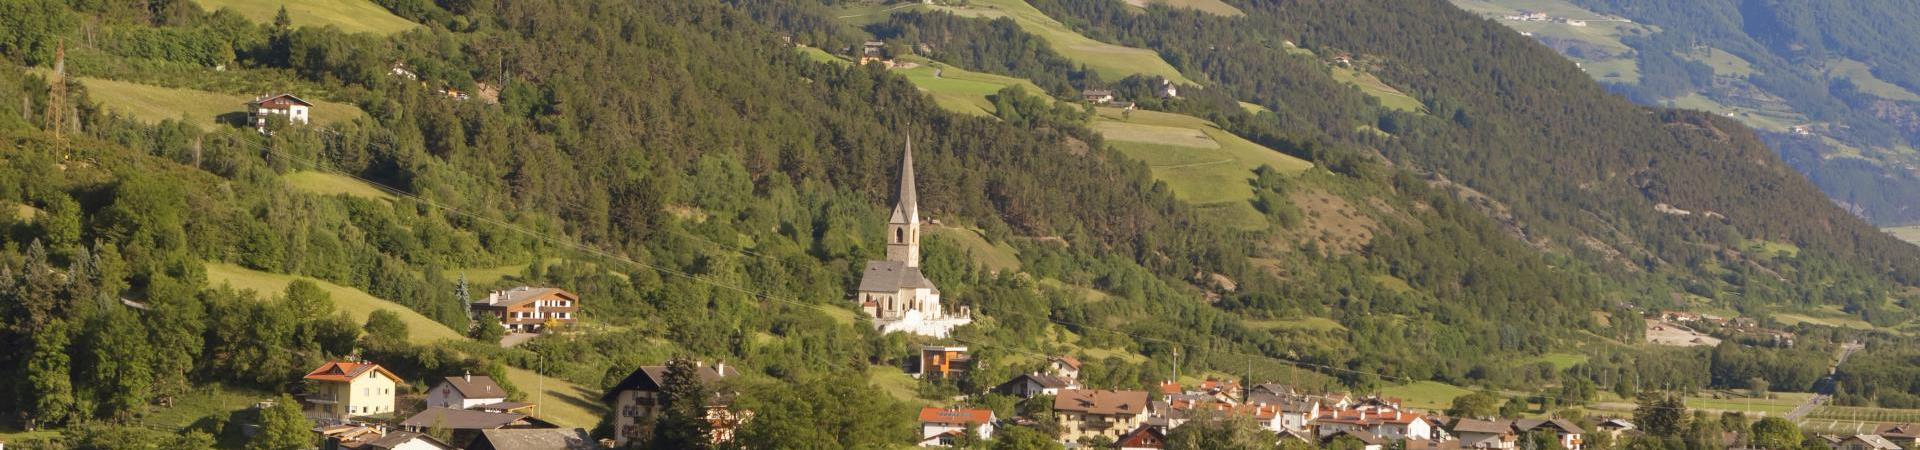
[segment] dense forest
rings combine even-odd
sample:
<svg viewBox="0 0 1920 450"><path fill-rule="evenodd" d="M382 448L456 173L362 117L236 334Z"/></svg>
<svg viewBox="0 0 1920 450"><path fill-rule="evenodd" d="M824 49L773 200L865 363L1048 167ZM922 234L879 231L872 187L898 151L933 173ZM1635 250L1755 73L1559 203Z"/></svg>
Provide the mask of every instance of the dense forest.
<svg viewBox="0 0 1920 450"><path fill-rule="evenodd" d="M1640 341L1640 307L1670 307L1681 292L1762 316L1774 306L1838 306L1877 324L1912 318L1898 291L1920 281L1917 255L1833 207L1737 126L1720 118L1636 108L1610 96L1544 49L1434 1L1245 4L1248 16L1231 19L1157 7L1138 14L1115 1L1051 0L1032 3L1097 38L1152 48L1205 82L1175 100L1142 100L1142 107L1190 114L1326 169L1293 176L1254 170L1255 207L1276 224L1265 230L1231 230L1152 179L1149 168L1108 147L1078 106L1049 108L1044 97L1100 86L1142 97L1159 79L1103 80L1007 21L908 12L863 29L836 22L823 2L379 1L422 27L385 37L249 20L182 0L127 2L24 0L0 5L0 208L0 266L0 344L24 351L0 354L0 422L65 429L67 448L124 448L86 442L130 433L202 385L284 393L320 361L359 354L417 379L524 368L600 390L639 366L678 356L738 361L743 402L759 412L741 439L847 449L910 441L910 404L860 382L895 371L923 338L875 334L844 301L862 261L877 257L900 150L913 140L921 206L944 225L1018 250L1019 271L989 270L947 238L929 240L925 267L949 299L984 316L953 339L977 347L973 380L916 385L922 399L976 393L1055 354L1081 354L1089 386L1144 390L1178 370L1364 391L1418 379L1539 392L1540 403L1589 400L1595 388L1633 395L1657 380L1678 391L1719 387L1808 389L1838 334L1802 326L1803 346L1790 350L1728 344L1713 349L1599 349L1578 368L1512 362L1585 342ZM244 95L277 90L358 107L365 116L315 127L273 122L267 131L178 120L142 121L115 111L79 77ZM998 118L954 114L884 67L810 61L787 42L837 50L872 34L958 66L1032 79L1048 93L998 92ZM506 349L481 341L424 339L442 327L466 335L465 296L520 284L561 285L585 297L587 326ZM1382 60L1380 75L1420 94L1425 113L1392 112L1279 43L1287 37L1316 50L1344 49ZM429 319L411 324L383 311L358 320L315 282L294 281L278 292L241 291L214 280L213 269L306 277L387 298ZM1303 227L1303 196L1320 193L1361 204L1378 223L1365 243L1336 244ZM224 413L195 420L176 448L237 447L246 417ZM383 197L315 193L293 180L317 172L394 188ZM1790 242L1798 254L1747 258L1736 249L1750 240ZM467 286L467 270L525 264L499 281ZM1327 318L1331 329L1272 329L1252 322ZM1725 220L1664 216L1654 202L1713 212ZM464 100L441 91L497 92L497 99ZM1011 413L1010 400L977 400ZM420 80L392 75L401 64Z"/></svg>

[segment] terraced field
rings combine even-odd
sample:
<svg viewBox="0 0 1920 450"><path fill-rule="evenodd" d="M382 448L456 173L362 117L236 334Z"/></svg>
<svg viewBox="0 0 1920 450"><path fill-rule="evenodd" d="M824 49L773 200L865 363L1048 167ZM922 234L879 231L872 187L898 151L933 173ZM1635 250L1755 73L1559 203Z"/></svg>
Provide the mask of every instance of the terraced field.
<svg viewBox="0 0 1920 450"><path fill-rule="evenodd" d="M250 20L261 23L272 23L280 8L284 5L294 26L335 26L346 32L355 33L393 34L416 28L421 25L395 15L386 9L368 0L193 0L196 4L209 11L225 8L231 9Z"/></svg>
<svg viewBox="0 0 1920 450"><path fill-rule="evenodd" d="M1309 162L1283 154L1229 133L1202 119L1184 115L1142 110L1127 112L1114 108L1098 108L1093 127L1107 138L1110 144L1127 156L1150 165L1156 179L1167 183L1178 198L1193 204L1216 208L1217 217L1237 227L1255 229L1266 226L1265 218L1247 203L1254 193L1249 181L1255 168L1266 164L1287 173L1297 173L1313 167Z"/></svg>

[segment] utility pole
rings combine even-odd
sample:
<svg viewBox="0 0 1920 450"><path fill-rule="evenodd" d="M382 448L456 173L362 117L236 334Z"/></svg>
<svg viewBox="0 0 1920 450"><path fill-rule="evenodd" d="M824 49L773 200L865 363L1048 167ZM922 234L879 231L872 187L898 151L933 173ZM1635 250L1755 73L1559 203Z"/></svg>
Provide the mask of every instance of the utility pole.
<svg viewBox="0 0 1920 450"><path fill-rule="evenodd" d="M48 81L50 85L49 96L45 117L47 130L53 132L57 140L64 143L64 131L67 114L66 102L67 98L66 78L64 67L64 40L57 45L52 78Z"/></svg>

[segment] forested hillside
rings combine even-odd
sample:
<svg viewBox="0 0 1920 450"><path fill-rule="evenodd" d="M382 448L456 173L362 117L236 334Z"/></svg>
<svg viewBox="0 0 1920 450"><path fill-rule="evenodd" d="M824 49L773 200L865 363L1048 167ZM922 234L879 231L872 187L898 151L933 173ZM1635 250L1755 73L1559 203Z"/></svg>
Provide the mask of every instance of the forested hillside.
<svg viewBox="0 0 1920 450"><path fill-rule="evenodd" d="M377 4L422 26L381 36L280 18L263 22L184 0L127 3L21 0L0 6L0 211L0 278L0 345L24 351L1 353L0 425L60 429L47 448L124 448L85 444L109 436L159 434L182 448L239 447L248 401L203 409L180 406L214 385L263 398L301 389L299 375L323 361L358 354L423 382L469 371L511 380L516 399L529 399L527 380L566 381L583 389L546 400L604 416L596 396L637 367L680 356L725 361L746 373L733 386L758 417L739 432L750 446L811 442L822 448L874 448L913 442L911 405L976 394L1057 354L1082 357L1089 387L1144 390L1177 373L1366 391L1421 380L1590 400L1596 387L1629 396L1653 379L1683 391L1773 380L1777 390L1809 390L1843 331L1799 324L1800 347L1647 348L1643 314L1666 308L1726 310L1787 328L1775 315L1826 312L1888 332L1913 320L1920 249L1898 243L1835 207L1736 122L1709 115L1641 108L1609 94L1547 49L1440 1L1234 2L1242 16L1102 0L1035 0L1030 5L1092 39L1152 50L1198 84L1161 99L1162 77L1104 77L1010 18L970 17L929 6L850 24L836 13L846 2L812 0L623 2L556 0L521 2L382 0ZM884 254L883 225L907 143L913 144L920 210L935 221L924 266L950 304L971 307L981 318L948 340L877 334L848 298L863 262ZM1177 184L1106 137L1140 117L1210 129L1209 141L1282 151L1294 165L1229 169L1234 178ZM498 345L464 314L470 296L519 285L563 286L582 295L581 325L510 348ZM1034 83L989 94L990 116L944 110L909 74L835 59L877 38L892 52ZM245 105L205 106L204 98L249 98L287 91L321 102L312 126L271 120L262 132L238 123ZM971 379L919 383L902 374L915 344L956 342L975 348ZM1186 188L1209 183L1246 190L1238 205L1194 204ZM1148 112L1074 103L1083 88L1109 88ZM302 280L271 293L238 289L241 279ZM1256 220L1226 224L1227 207L1256 211ZM1344 53L1359 61L1336 72L1323 56ZM1885 397L1904 402L1919 388L1888 385ZM1387 91L1418 98L1418 106L1383 104ZM1546 359L1571 353L1585 359L1566 368ZM1862 403L1884 396L1858 387Z"/></svg>
<svg viewBox="0 0 1920 450"><path fill-rule="evenodd" d="M1622 17L1654 27L1658 32L1621 37L1640 70L1638 80L1617 80L1594 74L1613 89L1641 103L1699 109L1736 118L1753 127L1788 163L1805 173L1835 201L1879 225L1892 226L1920 221L1920 207L1910 199L1920 195L1920 150L1920 125L1914 112L1920 107L1920 84L1914 77L1917 52L1911 43L1920 38L1912 5L1895 1L1863 1L1824 5L1785 1L1729 1L1673 2L1626 0L1579 0L1571 2L1601 15Z"/></svg>

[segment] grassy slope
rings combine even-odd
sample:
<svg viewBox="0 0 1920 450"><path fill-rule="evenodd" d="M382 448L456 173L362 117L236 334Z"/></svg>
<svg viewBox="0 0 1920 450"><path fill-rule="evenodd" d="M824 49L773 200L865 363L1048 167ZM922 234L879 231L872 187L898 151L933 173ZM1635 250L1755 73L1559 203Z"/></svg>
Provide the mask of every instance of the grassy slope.
<svg viewBox="0 0 1920 450"><path fill-rule="evenodd" d="M1333 78L1340 81L1356 85L1365 93L1378 99L1383 106L1398 110L1412 112L1425 112L1425 107L1420 101L1386 84L1371 74L1340 67L1332 67Z"/></svg>
<svg viewBox="0 0 1920 450"><path fill-rule="evenodd" d="M997 244L988 242L981 234L973 230L959 227L933 226L926 230L928 235L940 237L956 243L977 263L993 271L1017 271L1020 267L1017 250L1007 243L1003 242Z"/></svg>
<svg viewBox="0 0 1920 450"><path fill-rule="evenodd" d="M252 99L246 96L188 89L172 88L97 78L79 77L78 80L91 92L91 98L112 110L127 114L138 120L149 122L157 122L167 119L184 119L208 131L227 126L217 119L224 114L245 114L245 104ZM317 126L350 121L366 114L358 108L347 104L307 99L315 103L311 114Z"/></svg>
<svg viewBox="0 0 1920 450"><path fill-rule="evenodd" d="M1903 240L1920 245L1920 225L1912 225L1908 226L1888 228L1885 231Z"/></svg>
<svg viewBox="0 0 1920 450"><path fill-rule="evenodd" d="M1030 93L1043 95L1046 91L1024 79L970 71L944 64L922 60L916 60L920 65L913 68L894 71L905 76L917 86L931 95L942 108L961 113L988 116L992 116L995 109L988 97L1008 86L1020 85Z"/></svg>
<svg viewBox="0 0 1920 450"><path fill-rule="evenodd" d="M1252 170L1264 164L1288 173L1297 173L1312 167L1311 163L1272 150L1229 133L1202 119L1184 115L1142 110L1125 113L1115 108L1100 108L1093 127L1104 134L1114 147L1131 158L1143 161L1151 167L1156 179L1166 182L1180 199L1197 205L1217 207L1218 219L1242 228L1260 228L1266 225L1265 219L1246 202L1252 198L1252 186L1245 181L1252 179Z"/></svg>
<svg viewBox="0 0 1920 450"><path fill-rule="evenodd" d="M1104 79L1117 80L1135 74L1158 75L1181 83L1198 84L1183 76L1154 51L1105 43L1080 35L1022 0L973 0L968 7L939 7L957 15L980 17L1011 17L1025 30L1043 38L1059 53L1083 64L1099 73Z"/></svg>
<svg viewBox="0 0 1920 450"><path fill-rule="evenodd" d="M1448 408L1455 397L1473 393L1467 389L1443 383L1431 381L1422 381L1413 383L1382 388L1380 394L1386 397L1400 398L1404 406L1408 408L1438 411Z"/></svg>
<svg viewBox="0 0 1920 450"><path fill-rule="evenodd" d="M537 416L563 426L590 428L597 424L602 413L597 394L577 385L522 369L508 367L509 379L532 400L540 400L544 394L535 391L544 384L545 404L541 405ZM462 334L396 303L374 297L360 290L308 278L329 292L337 310L347 311L357 321L364 321L373 310L382 309L396 312L408 326L410 343L427 344L437 341L465 339ZM210 283L216 285L224 283L240 289L252 289L266 294L282 292L287 284L302 277L261 272L223 263L208 263L207 270Z"/></svg>
<svg viewBox="0 0 1920 450"><path fill-rule="evenodd" d="M365 32L386 35L413 29L420 25L395 15L368 0L193 0L196 4L209 11L225 8L230 8L250 20L262 23L271 23L283 4L287 10L294 26L319 26L334 25L347 32Z"/></svg>
<svg viewBox="0 0 1920 450"><path fill-rule="evenodd" d="M1597 46L1618 57L1607 59L1577 59L1592 77L1602 82L1639 83L1639 71L1631 49L1621 41L1621 37L1637 33L1648 34L1655 32L1657 28L1635 23L1590 20L1602 18L1600 14L1581 8L1565 0L1451 0L1455 5L1467 11L1489 16L1517 31L1531 33L1537 37L1575 40ZM1589 26L1575 27L1565 24L1546 22L1517 22L1500 18L1522 10L1544 12L1555 17L1569 17L1579 19L1589 19Z"/></svg>
<svg viewBox="0 0 1920 450"><path fill-rule="evenodd" d="M392 200L394 196L368 183L343 175L328 172L308 171L297 171L283 176L284 181L293 189L320 195L338 195L342 194L357 197L373 199Z"/></svg>
<svg viewBox="0 0 1920 450"><path fill-rule="evenodd" d="M1827 77L1832 80L1849 79L1861 92L1887 99L1902 101L1920 101L1920 95L1899 86L1880 79L1873 75L1869 66L1863 62L1842 58L1829 61L1826 73Z"/></svg>
<svg viewBox="0 0 1920 450"><path fill-rule="evenodd" d="M1224 16L1241 16L1245 13L1239 9L1220 0L1125 0L1129 5L1144 8L1151 4L1164 4L1171 7L1180 8L1188 8Z"/></svg>

